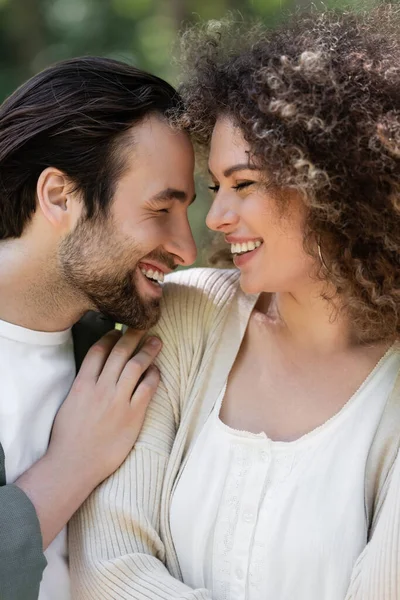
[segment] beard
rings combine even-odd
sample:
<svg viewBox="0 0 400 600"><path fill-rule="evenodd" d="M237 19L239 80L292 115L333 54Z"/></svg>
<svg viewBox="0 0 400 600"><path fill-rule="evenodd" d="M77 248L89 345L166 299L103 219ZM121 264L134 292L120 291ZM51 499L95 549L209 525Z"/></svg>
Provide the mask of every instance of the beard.
<svg viewBox="0 0 400 600"><path fill-rule="evenodd" d="M135 279L135 268L144 255L138 246L132 246L132 241L117 234L117 229L109 215L89 219L82 218L71 233L61 242L59 250L59 262L63 278L69 287L85 297L88 302L88 310L95 309L114 321L139 330L147 330L158 321L160 314L160 299L143 299L138 291ZM160 251L147 254L147 258L153 258L171 267L172 257L166 253Z"/></svg>

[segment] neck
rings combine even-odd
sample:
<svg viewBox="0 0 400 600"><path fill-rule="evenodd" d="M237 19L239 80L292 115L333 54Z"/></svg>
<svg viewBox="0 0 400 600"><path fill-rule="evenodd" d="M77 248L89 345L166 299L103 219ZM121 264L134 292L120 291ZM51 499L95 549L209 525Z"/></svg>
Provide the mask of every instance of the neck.
<svg viewBox="0 0 400 600"><path fill-rule="evenodd" d="M20 238L0 242L0 319L32 330L52 332L68 329L88 310L87 301L68 286L61 278L57 268L55 248L48 248L46 252L40 244L29 244L24 240Z"/></svg>
<svg viewBox="0 0 400 600"><path fill-rule="evenodd" d="M355 344L350 323L341 301L325 283L317 282L311 282L291 292L276 293L271 295L262 294L257 307L266 317L269 323L274 325L281 333L300 349L321 353L328 353L345 349Z"/></svg>

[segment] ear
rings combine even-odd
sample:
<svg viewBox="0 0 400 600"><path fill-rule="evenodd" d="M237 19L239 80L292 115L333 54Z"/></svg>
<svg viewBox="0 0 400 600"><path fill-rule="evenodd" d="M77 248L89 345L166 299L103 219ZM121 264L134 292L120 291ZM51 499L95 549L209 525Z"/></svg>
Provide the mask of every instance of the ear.
<svg viewBox="0 0 400 600"><path fill-rule="evenodd" d="M80 215L82 208L82 204L79 200L76 193L72 191L72 184L68 177L61 171L52 167L47 167L40 175L37 184L37 194L38 204L43 215L52 226L58 229L67 230L72 229Z"/></svg>

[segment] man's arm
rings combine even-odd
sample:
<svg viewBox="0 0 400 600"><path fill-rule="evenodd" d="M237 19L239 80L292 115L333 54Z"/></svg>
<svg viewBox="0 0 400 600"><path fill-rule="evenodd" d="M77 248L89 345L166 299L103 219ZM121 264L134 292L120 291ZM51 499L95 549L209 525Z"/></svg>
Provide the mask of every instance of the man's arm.
<svg viewBox="0 0 400 600"><path fill-rule="evenodd" d="M11 484L0 487L0 599L5 600L37 600L43 571L47 563L44 555L40 525L35 508L25 493L17 486Z"/></svg>

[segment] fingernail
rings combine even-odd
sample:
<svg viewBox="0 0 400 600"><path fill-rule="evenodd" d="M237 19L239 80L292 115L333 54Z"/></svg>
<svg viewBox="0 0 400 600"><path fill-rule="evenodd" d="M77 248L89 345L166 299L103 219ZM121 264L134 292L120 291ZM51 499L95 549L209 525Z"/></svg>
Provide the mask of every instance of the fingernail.
<svg viewBox="0 0 400 600"><path fill-rule="evenodd" d="M149 344L153 347L155 348L160 346L161 344L161 343L160 339L156 337L151 337L153 338L149 338Z"/></svg>

